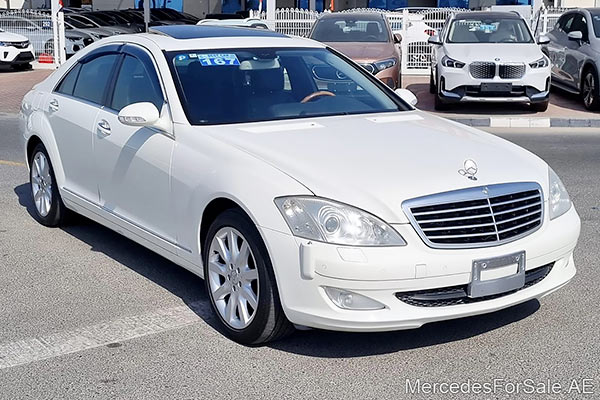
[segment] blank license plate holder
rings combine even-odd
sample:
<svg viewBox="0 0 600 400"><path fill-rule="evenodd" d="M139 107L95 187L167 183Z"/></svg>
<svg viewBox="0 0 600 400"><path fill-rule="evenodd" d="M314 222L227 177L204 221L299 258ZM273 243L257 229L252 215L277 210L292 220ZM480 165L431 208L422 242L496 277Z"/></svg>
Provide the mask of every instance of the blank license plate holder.
<svg viewBox="0 0 600 400"><path fill-rule="evenodd" d="M487 92L506 93L510 93L512 90L512 83L481 83L480 90L482 92Z"/></svg>
<svg viewBox="0 0 600 400"><path fill-rule="evenodd" d="M474 260L472 263L472 278L467 288L467 295L472 298L484 297L512 291L522 288L525 283L525 251L515 253L493 258ZM515 273L495 278L486 279L486 276L492 275L497 271L502 271L514 265Z"/></svg>

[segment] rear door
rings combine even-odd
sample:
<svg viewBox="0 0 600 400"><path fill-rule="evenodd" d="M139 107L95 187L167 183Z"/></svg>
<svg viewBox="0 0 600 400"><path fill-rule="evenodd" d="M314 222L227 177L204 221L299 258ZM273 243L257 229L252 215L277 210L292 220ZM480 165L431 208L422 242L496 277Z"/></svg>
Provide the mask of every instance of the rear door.
<svg viewBox="0 0 600 400"><path fill-rule="evenodd" d="M56 88L50 95L46 96L44 108L55 138L65 174L63 188L72 194L94 203L98 202L97 172L93 159L93 125L105 97L107 84L111 77L118 56L113 45L91 54L80 61L66 74Z"/></svg>

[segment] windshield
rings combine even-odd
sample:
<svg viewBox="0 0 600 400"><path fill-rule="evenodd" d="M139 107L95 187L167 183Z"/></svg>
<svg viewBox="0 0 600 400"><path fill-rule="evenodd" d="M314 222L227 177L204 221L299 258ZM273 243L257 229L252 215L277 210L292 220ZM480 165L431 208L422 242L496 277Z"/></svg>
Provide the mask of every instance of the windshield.
<svg viewBox="0 0 600 400"><path fill-rule="evenodd" d="M381 89L368 74L326 49L234 49L203 51L169 52L167 56L172 65L182 103L191 124L222 124L363 113L388 112L411 109L393 96Z"/></svg>
<svg viewBox="0 0 600 400"><path fill-rule="evenodd" d="M483 18L481 19L458 19L453 21L450 27L447 40L448 43L533 43L533 39L525 23L522 19L510 18Z"/></svg>
<svg viewBox="0 0 600 400"><path fill-rule="evenodd" d="M75 19L66 17L65 15L65 22L72 26L72 27L82 29L89 28L93 28L96 26L94 25L89 23L87 24Z"/></svg>
<svg viewBox="0 0 600 400"><path fill-rule="evenodd" d="M317 21L310 37L315 40L323 42L390 42L389 34L386 26L382 18L355 18L348 16L349 17L331 18L322 18Z"/></svg>
<svg viewBox="0 0 600 400"><path fill-rule="evenodd" d="M594 31L596 37L600 38L600 13L596 12L597 13L591 13L592 17L592 23Z"/></svg>

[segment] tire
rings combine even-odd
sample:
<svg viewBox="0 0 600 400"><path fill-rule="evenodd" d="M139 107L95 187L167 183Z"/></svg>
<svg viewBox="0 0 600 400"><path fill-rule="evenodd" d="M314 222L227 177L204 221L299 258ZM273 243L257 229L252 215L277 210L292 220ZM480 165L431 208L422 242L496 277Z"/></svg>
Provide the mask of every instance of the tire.
<svg viewBox="0 0 600 400"><path fill-rule="evenodd" d="M236 342L247 345L257 345L279 339L293 332L295 327L287 320L282 309L272 266L265 244L251 219L243 211L236 209L224 210L209 227L203 249L204 279L209 299L224 334ZM229 255L234 250L239 254L247 254L238 260ZM249 251L243 251L245 243Z"/></svg>
<svg viewBox="0 0 600 400"><path fill-rule="evenodd" d="M449 109L449 105L441 100L440 95L436 93L434 97L434 106L435 110L440 111L444 111Z"/></svg>
<svg viewBox="0 0 600 400"><path fill-rule="evenodd" d="M591 111L595 111L600 109L600 84L597 72L592 68L588 68L585 72L583 76L583 80L581 86L581 94L584 105L586 109Z"/></svg>
<svg viewBox="0 0 600 400"><path fill-rule="evenodd" d="M30 186L34 207L34 215L37 221L46 226L53 227L62 225L66 221L67 210L63 202L59 192L50 158L43 144L39 143L33 150L30 162Z"/></svg>
<svg viewBox="0 0 600 400"><path fill-rule="evenodd" d="M530 109L533 111L539 112L543 112L547 110L549 104L549 100L544 100L546 101L535 103L531 103L530 105Z"/></svg>
<svg viewBox="0 0 600 400"><path fill-rule="evenodd" d="M430 94L437 94L437 88L436 88L433 76L433 72L431 72L430 75L429 90Z"/></svg>

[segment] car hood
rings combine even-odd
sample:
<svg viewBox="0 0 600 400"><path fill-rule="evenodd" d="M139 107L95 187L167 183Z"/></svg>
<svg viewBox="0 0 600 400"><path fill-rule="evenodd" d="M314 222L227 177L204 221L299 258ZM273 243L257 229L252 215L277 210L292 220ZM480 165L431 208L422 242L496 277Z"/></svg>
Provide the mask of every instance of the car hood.
<svg viewBox="0 0 600 400"><path fill-rule="evenodd" d="M15 42L20 42L28 40L28 38L22 35L10 32L2 31L4 32L0 32L0 41Z"/></svg>
<svg viewBox="0 0 600 400"><path fill-rule="evenodd" d="M368 211L391 223L408 223L401 207L402 201L425 195L490 184L513 182L539 182L546 192L548 176L547 164L526 150L495 136L469 127L418 111L317 118L298 120L217 126L209 129L211 135L274 166L305 186L316 195L349 204ZM477 180L471 180L458 173L468 158L473 160L478 164Z"/></svg>
<svg viewBox="0 0 600 400"><path fill-rule="evenodd" d="M526 44L505 43L499 44L495 44L444 44L444 48L448 56L462 62L469 63L473 61L510 62L516 62L521 63L534 61L542 57L542 53L540 47L536 43Z"/></svg>
<svg viewBox="0 0 600 400"><path fill-rule="evenodd" d="M391 43L385 43L371 42L367 43L361 42L326 42L325 44L331 47L355 61L358 62L370 63L388 58L395 57L395 46Z"/></svg>

